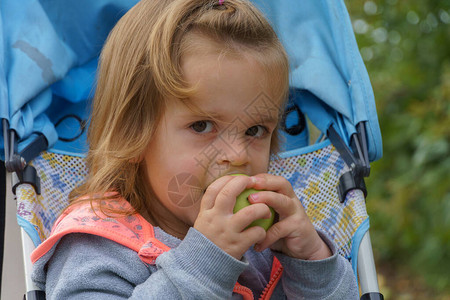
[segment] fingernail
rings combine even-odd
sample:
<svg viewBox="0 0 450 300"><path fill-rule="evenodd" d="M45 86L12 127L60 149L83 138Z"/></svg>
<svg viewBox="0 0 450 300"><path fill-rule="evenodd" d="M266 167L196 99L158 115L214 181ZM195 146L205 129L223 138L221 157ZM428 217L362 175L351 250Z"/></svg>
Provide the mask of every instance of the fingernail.
<svg viewBox="0 0 450 300"><path fill-rule="evenodd" d="M252 201L253 200L255 202L257 202L259 200L259 196L256 194L251 194L250 196Z"/></svg>
<svg viewBox="0 0 450 300"><path fill-rule="evenodd" d="M263 179L258 177L254 177L254 181L255 183L259 183L263 181Z"/></svg>

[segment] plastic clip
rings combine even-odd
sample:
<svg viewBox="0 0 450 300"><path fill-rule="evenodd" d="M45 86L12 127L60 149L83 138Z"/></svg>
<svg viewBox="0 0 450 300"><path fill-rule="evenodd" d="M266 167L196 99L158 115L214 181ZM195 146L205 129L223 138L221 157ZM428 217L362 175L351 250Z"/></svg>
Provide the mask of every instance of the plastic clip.
<svg viewBox="0 0 450 300"><path fill-rule="evenodd" d="M334 129L332 125L327 129L327 135L332 143L340 154L345 163L349 166L350 170L339 177L338 194L342 204L345 200L348 192L354 189L360 189L364 194L365 198L367 195L367 189L365 184L364 177L368 177L370 173L370 166L368 160L366 141L361 139L361 135L366 133L358 131L358 133L352 136L353 151L348 147L335 129ZM357 157L352 153L356 153Z"/></svg>
<svg viewBox="0 0 450 300"><path fill-rule="evenodd" d="M40 134L35 137L19 154L18 151L18 137L15 130L9 128L9 122L5 119L2 120L5 155L5 167L8 172L17 174L18 183L14 185L12 189L14 194L18 185L25 183L30 184L33 186L37 194L41 193L40 184L40 179L35 168L29 165L27 163L36 157L47 148L48 142L44 135Z"/></svg>

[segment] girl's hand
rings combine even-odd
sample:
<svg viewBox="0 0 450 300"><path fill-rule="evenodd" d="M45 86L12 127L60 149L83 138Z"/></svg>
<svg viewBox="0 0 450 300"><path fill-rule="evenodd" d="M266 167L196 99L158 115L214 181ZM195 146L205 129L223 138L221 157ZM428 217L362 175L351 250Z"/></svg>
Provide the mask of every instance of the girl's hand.
<svg viewBox="0 0 450 300"><path fill-rule="evenodd" d="M266 238L266 232L262 227L256 226L246 229L254 220L264 218L269 218L271 214L269 207L263 203L248 206L233 215L233 209L236 202L236 197L247 188L251 188L254 183L250 177L242 176L224 176L213 182L207 189L202 199L200 210L193 227L195 228L220 248L233 257L240 259L250 246L256 243L261 242Z"/></svg>
<svg viewBox="0 0 450 300"><path fill-rule="evenodd" d="M295 194L291 185L284 177L265 174L254 175L255 183L252 187L263 191L254 194L249 197L250 204L264 203L273 208L279 215L279 221L273 224L269 229L264 240L255 246L255 250L261 251L268 247L273 250L281 252L289 256L305 260L315 260L324 259L332 255L329 248L319 236L305 212L301 203Z"/></svg>

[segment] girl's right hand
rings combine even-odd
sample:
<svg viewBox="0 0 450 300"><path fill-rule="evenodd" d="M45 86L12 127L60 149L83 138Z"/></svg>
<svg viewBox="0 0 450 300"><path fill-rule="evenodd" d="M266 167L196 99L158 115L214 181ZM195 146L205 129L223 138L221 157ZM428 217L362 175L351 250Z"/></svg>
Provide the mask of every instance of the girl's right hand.
<svg viewBox="0 0 450 300"><path fill-rule="evenodd" d="M266 236L266 232L261 226L246 227L254 221L263 218L269 218L271 214L269 207L263 203L259 203L250 205L233 214L233 209L236 201L236 197L247 188L251 188L254 183L251 177L243 176L224 176L213 182L207 189L202 199L200 210L193 227L224 251L237 259L241 259L244 253L254 244L263 241Z"/></svg>

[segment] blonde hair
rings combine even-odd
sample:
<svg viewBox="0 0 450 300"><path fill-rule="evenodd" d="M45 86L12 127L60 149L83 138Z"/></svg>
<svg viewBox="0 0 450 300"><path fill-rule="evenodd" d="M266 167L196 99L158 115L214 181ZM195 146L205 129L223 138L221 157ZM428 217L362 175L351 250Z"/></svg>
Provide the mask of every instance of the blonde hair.
<svg viewBox="0 0 450 300"><path fill-rule="evenodd" d="M168 97L186 99L195 91L184 82L180 63L182 56L191 45L186 37L189 33L200 34L223 46L223 48L236 53L247 51L271 74L271 81L278 82L280 98L286 98L288 87L288 63L286 54L273 29L260 12L247 1L241 0L227 0L220 6L218 0L143 0L122 17L111 32L101 54L97 86L92 108L90 125L88 134L89 150L87 157L87 165L89 172L86 182L71 193L71 200L83 195L102 195L108 191L114 191L129 201L132 207L139 212L146 207L145 199L154 196L149 186L141 158L155 132L164 111ZM276 149L278 137L274 136L271 149Z"/></svg>

